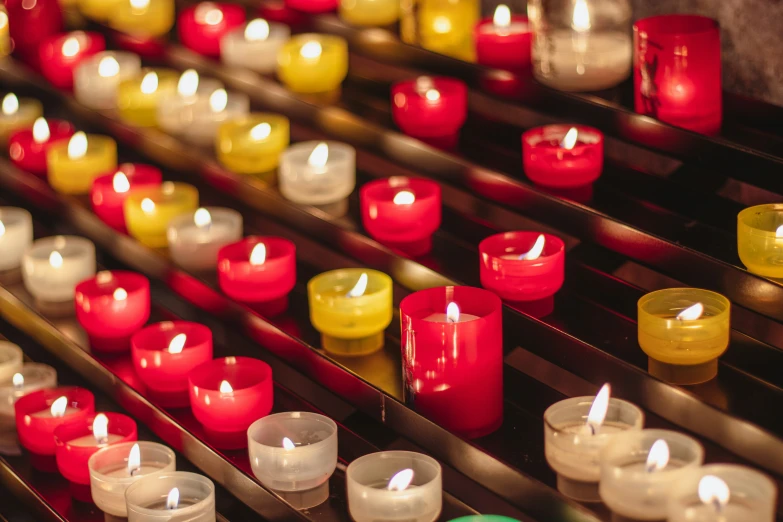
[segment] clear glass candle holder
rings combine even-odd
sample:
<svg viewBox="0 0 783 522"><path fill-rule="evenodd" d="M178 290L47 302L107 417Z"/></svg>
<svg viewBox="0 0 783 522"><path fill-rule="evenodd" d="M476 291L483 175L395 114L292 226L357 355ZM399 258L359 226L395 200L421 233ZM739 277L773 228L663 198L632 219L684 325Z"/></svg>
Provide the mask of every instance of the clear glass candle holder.
<svg viewBox="0 0 783 522"><path fill-rule="evenodd" d="M192 107L192 122L183 129L180 135L189 142L201 146L212 146L215 142L219 127L226 122L247 115L250 108L249 98L246 94L232 91L219 90L214 92L208 99L200 100Z"/></svg>
<svg viewBox="0 0 783 522"><path fill-rule="evenodd" d="M265 113L253 113L246 116L232 119L225 122L218 128L216 142L216 155L221 164L233 172L240 174L259 174L271 171L279 165L281 155L290 143L290 127L288 118L280 115Z"/></svg>
<svg viewBox="0 0 783 522"><path fill-rule="evenodd" d="M639 431L627 431L614 436L610 444L601 451L600 458L601 473L599 490L601 499L615 514L628 518L639 520L661 520L666 518L668 498L675 492L674 484L688 473L700 467L703 461L704 449L698 441L684 434L666 430L643 430ZM648 472L647 460L651 450L658 440L663 440L668 447L669 461L664 467Z"/></svg>
<svg viewBox="0 0 783 522"><path fill-rule="evenodd" d="M610 399L606 417L597 433L592 434L587 424L588 414L596 397L575 397L558 402L549 407L544 413L545 453L547 462L557 474L557 485L560 492L569 497L584 502L599 502L598 485L600 478L600 451L610 443L616 434L624 431L641 430L644 422L644 414L639 408L629 402L614 398Z"/></svg>
<svg viewBox="0 0 783 522"><path fill-rule="evenodd" d="M32 216L27 210L14 207L0 207L0 251L2 255L0 259L0 271L12 270L20 266L24 253L33 241Z"/></svg>
<svg viewBox="0 0 783 522"><path fill-rule="evenodd" d="M0 382L4 382L12 379L13 375L21 370L23 362L23 353L18 345L5 341L0 340Z"/></svg>
<svg viewBox="0 0 783 522"><path fill-rule="evenodd" d="M774 278L783 278L783 204L765 204L746 208L738 214L737 223L737 240L739 257L749 271L762 276Z"/></svg>
<svg viewBox="0 0 783 522"><path fill-rule="evenodd" d="M167 246L167 229L170 221L180 215L195 211L198 206L198 190L190 184L166 182L158 187L138 189L130 193L123 205L126 224L129 234L148 246L156 248L161 248Z"/></svg>
<svg viewBox="0 0 783 522"><path fill-rule="evenodd" d="M277 57L280 50L290 37L290 28L286 25L280 23L268 22L262 19L254 19L241 27L228 32L220 41L221 61L228 66L252 70L264 74L273 73L277 66Z"/></svg>
<svg viewBox="0 0 783 522"><path fill-rule="evenodd" d="M217 254L220 249L229 244L237 241L242 237L243 227L242 215L233 209L214 207L199 208L193 213L183 214L169 221L167 233L169 252L173 261L187 270L194 271L203 271L213 269L217 266Z"/></svg>
<svg viewBox="0 0 783 522"><path fill-rule="evenodd" d="M158 105L166 98L176 91L179 75L173 70L160 68L150 69L145 68L133 77L119 83L117 90L117 103L120 117L125 121L134 125L144 127L151 127L156 125L157 121L156 117Z"/></svg>
<svg viewBox="0 0 783 522"><path fill-rule="evenodd" d="M295 144L283 152L280 158L279 181L279 188L285 198L298 204L313 205L327 205L344 200L352 193L355 186L355 149L347 144L336 142L323 142L309 141Z"/></svg>
<svg viewBox="0 0 783 522"><path fill-rule="evenodd" d="M215 505L215 487L211 480L195 473L174 471L155 474L147 476L129 486L125 495L127 510L128 522L216 522ZM179 500L177 508L167 508L167 499L173 487L179 490Z"/></svg>
<svg viewBox="0 0 783 522"><path fill-rule="evenodd" d="M338 449L337 426L329 417L309 412L285 412L267 416L256 421L248 429L248 449L253 473L264 486L275 491L298 509L305 509L319 505L329 498L329 488L328 481L337 465Z"/></svg>
<svg viewBox="0 0 783 522"><path fill-rule="evenodd" d="M696 384L710 380L717 375L719 357L728 347L730 335L730 301L722 295L711 291L693 288L670 288L646 294L638 301L638 341L641 348L648 356L648 370L652 375L670 383L681 384ZM682 312L699 304L703 305L703 313L696 319L677 319Z"/></svg>
<svg viewBox="0 0 783 522"><path fill-rule="evenodd" d="M76 236L54 236L37 240L25 251L22 263L22 274L25 287L34 298L43 302L61 302L73 300L76 285L83 280L93 276L96 271L95 246L92 242L84 238Z"/></svg>
<svg viewBox="0 0 783 522"><path fill-rule="evenodd" d="M322 34L307 33L294 36L283 45L278 54L278 63L277 74L279 78L291 91L305 94L324 93L336 90L345 78L348 70L348 49L346 41L342 37Z"/></svg>
<svg viewBox="0 0 783 522"><path fill-rule="evenodd" d="M139 442L127 442L110 446L100 450L91 456L88 461L92 499L99 509L108 514L118 517L127 517L125 493L130 485L146 476L155 473L176 471L176 460L174 452L164 445L152 442L141 441ZM139 462L133 466L129 463L131 450L136 444L139 449Z"/></svg>
<svg viewBox="0 0 783 522"><path fill-rule="evenodd" d="M112 109L117 107L117 89L120 82L127 80L137 75L141 69L141 60L139 56L129 52L105 51L88 58L79 64L74 71L74 95L79 102L86 106L96 109Z"/></svg>
<svg viewBox="0 0 783 522"><path fill-rule="evenodd" d="M404 451L386 451L366 455L351 462L346 471L348 509L355 522L397 521L414 522L432 522L438 519L442 508L442 475L440 463L430 457L419 453ZM389 483L393 477L403 470L411 470L413 473L410 485L403 490L389 489Z"/></svg>
<svg viewBox="0 0 783 522"><path fill-rule="evenodd" d="M55 369L48 365L37 363L25 363L19 370L6 379L0 381L0 418L4 417L13 421L15 416L14 407L15 402L20 398L32 392L45 388L52 388L57 386L57 374Z"/></svg>
<svg viewBox="0 0 783 522"><path fill-rule="evenodd" d="M340 18L352 25L361 26L387 26L396 22L400 16L400 4L399 0L340 0L338 11Z"/></svg>

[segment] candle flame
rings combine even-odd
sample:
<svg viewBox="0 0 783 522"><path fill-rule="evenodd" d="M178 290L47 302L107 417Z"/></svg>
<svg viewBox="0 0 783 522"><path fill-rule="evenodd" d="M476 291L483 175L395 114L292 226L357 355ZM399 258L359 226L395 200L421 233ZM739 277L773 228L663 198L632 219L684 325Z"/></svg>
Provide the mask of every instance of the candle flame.
<svg viewBox="0 0 783 522"><path fill-rule="evenodd" d="M194 214L194 221L195 225L199 228L205 228L209 227L212 223L211 215L209 211L205 208L198 208Z"/></svg>
<svg viewBox="0 0 783 522"><path fill-rule="evenodd" d="M257 141L261 141L269 137L271 133L271 126L268 122L263 122L251 128L250 133L251 139Z"/></svg>
<svg viewBox="0 0 783 522"><path fill-rule="evenodd" d="M127 467L128 473L131 476L140 469L141 465L140 447L138 443L135 443L131 448L128 457L128 463Z"/></svg>
<svg viewBox="0 0 783 522"><path fill-rule="evenodd" d="M393 200L393 204L398 205L412 205L415 201L415 196L412 192L408 191L400 191L394 196Z"/></svg>
<svg viewBox="0 0 783 522"><path fill-rule="evenodd" d="M33 138L36 143L41 144L46 142L50 139L51 135L50 131L49 126L45 118L40 117L35 120L32 131Z"/></svg>
<svg viewBox="0 0 783 522"><path fill-rule="evenodd" d="M221 88L216 90L210 95L209 102L210 107L213 112L221 112L225 110L227 106L228 102L228 98L227 91Z"/></svg>
<svg viewBox="0 0 783 522"><path fill-rule="evenodd" d="M105 414L101 413L94 418L92 427L93 435L98 445L106 444L108 441L108 418Z"/></svg>
<svg viewBox="0 0 783 522"><path fill-rule="evenodd" d="M589 411L585 428L590 434L594 435L598 433L605 419L608 409L610 398L611 389L608 383L602 386L594 400Z"/></svg>
<svg viewBox="0 0 783 522"><path fill-rule="evenodd" d="M454 302L450 302L447 306L446 311L446 318L447 322L455 323L459 322L460 314L460 310L458 305Z"/></svg>
<svg viewBox="0 0 783 522"><path fill-rule="evenodd" d="M260 244L255 245L251 252L249 262L250 260L250 264L256 266L264 264L266 259L266 254L267 254L265 245L262 243L258 243Z"/></svg>
<svg viewBox="0 0 783 522"><path fill-rule="evenodd" d="M0 29L4 29L8 24L8 17L5 11L0 11Z"/></svg>
<svg viewBox="0 0 783 522"><path fill-rule="evenodd" d="M221 9L211 3L202 3L197 7L196 16L197 20L208 25L216 25L222 22L224 18L224 15Z"/></svg>
<svg viewBox="0 0 783 522"><path fill-rule="evenodd" d="M545 236L541 233L537 238L532 248L527 252L520 255L519 258L521 260L535 260L539 258L543 252L545 245Z"/></svg>
<svg viewBox="0 0 783 522"><path fill-rule="evenodd" d="M234 391L232 387L228 381L227 380L223 380L220 384L219 389L220 393L231 393Z"/></svg>
<svg viewBox="0 0 783 522"><path fill-rule="evenodd" d="M100 60L98 68L98 73L100 77L106 78L115 76L119 73L120 67L118 61L112 56L106 56Z"/></svg>
<svg viewBox="0 0 783 522"><path fill-rule="evenodd" d="M396 473L389 481L387 488L388 491L403 491L408 488L413 479L414 473L412 469L405 469Z"/></svg>
<svg viewBox="0 0 783 522"><path fill-rule="evenodd" d="M168 346L167 351L173 354L178 354L182 352L186 343L187 337L185 333L180 333L173 337Z"/></svg>
<svg viewBox="0 0 783 522"><path fill-rule="evenodd" d="M359 297L365 294L368 282L368 276L366 272L363 272L354 286L346 295L346 297L351 298Z"/></svg>
<svg viewBox="0 0 783 522"><path fill-rule="evenodd" d="M167 496L166 504L166 508L170 510L177 509L179 502L179 496L180 496L178 488L174 487L170 491Z"/></svg>
<svg viewBox="0 0 783 522"><path fill-rule="evenodd" d="M670 457L670 453L668 445L664 439L658 439L653 444L649 452L646 463L646 472L654 472L662 470L667 466Z"/></svg>
<svg viewBox="0 0 783 522"><path fill-rule="evenodd" d="M502 28L504 29L509 27L511 22L511 12L508 6L501 4L496 7L494 12L493 19L493 23L496 28Z"/></svg>
<svg viewBox="0 0 783 522"><path fill-rule="evenodd" d="M130 2L132 9L137 10L145 10L149 7L150 3L150 0L130 0Z"/></svg>
<svg viewBox="0 0 783 522"><path fill-rule="evenodd" d="M58 269L63 266L63 257L59 252L55 250L50 253L49 259L49 263L53 268Z"/></svg>
<svg viewBox="0 0 783 522"><path fill-rule="evenodd" d="M284 437L282 440L282 447L286 450L290 450L288 451L295 449L295 444L288 437Z"/></svg>
<svg viewBox="0 0 783 522"><path fill-rule="evenodd" d="M703 314L704 308L703 304L699 302L681 311L676 317L677 320L696 320L700 318Z"/></svg>
<svg viewBox="0 0 783 522"><path fill-rule="evenodd" d="M577 142L578 135L578 131L576 127L571 127L559 144L563 148L567 150L572 150Z"/></svg>
<svg viewBox="0 0 783 522"><path fill-rule="evenodd" d="M149 214L155 211L155 203L149 198L144 198L141 202L141 207L142 211Z"/></svg>
<svg viewBox="0 0 783 522"><path fill-rule="evenodd" d="M430 89L425 92L425 97L428 101L433 102L437 101L439 100L441 96L440 92L436 89Z"/></svg>
<svg viewBox="0 0 783 522"><path fill-rule="evenodd" d="M23 386L24 384L24 376L20 373L15 373L12 378L12 383L15 388L19 388Z"/></svg>
<svg viewBox="0 0 783 522"><path fill-rule="evenodd" d="M322 53L322 47L319 41L307 41L300 49L300 54L303 58L312 60L320 57Z"/></svg>
<svg viewBox="0 0 783 522"><path fill-rule="evenodd" d="M250 41L262 41L268 38L270 31L269 25L267 21L259 18L260 19L255 19L248 23L245 29L244 36L245 40Z"/></svg>
<svg viewBox="0 0 783 522"><path fill-rule="evenodd" d="M82 130L74 134L70 139L67 148L67 157L72 160L77 160L82 158L86 155L88 147L88 141L87 136Z"/></svg>
<svg viewBox="0 0 783 522"><path fill-rule="evenodd" d="M19 102L17 96L13 93L9 93L3 98L2 105L2 114L9 116L13 115L17 113L19 109Z"/></svg>
<svg viewBox="0 0 783 522"><path fill-rule="evenodd" d="M718 513L728 504L730 497L730 491L727 483L718 477L711 475L704 475L701 479L698 485L698 496L702 503L709 505L713 505Z"/></svg>
<svg viewBox="0 0 783 522"><path fill-rule="evenodd" d="M127 299L128 295L127 291L122 288L118 288L114 290L113 294L113 298L117 301L123 301Z"/></svg>
<svg viewBox="0 0 783 522"><path fill-rule="evenodd" d="M188 69L182 73L179 79L177 89L178 94L183 97L190 97L195 95L197 91L199 83L199 74L193 69Z"/></svg>
<svg viewBox="0 0 783 522"><path fill-rule="evenodd" d="M80 43L78 38L74 36L69 36L65 41L62 46L62 54L66 57L72 57L76 56L79 52L81 48Z"/></svg>
<svg viewBox="0 0 783 522"><path fill-rule="evenodd" d="M53 402L50 408L50 412L52 417L56 418L60 418L64 416L67 406L68 402L68 398L65 396L61 396Z"/></svg>
<svg viewBox="0 0 783 522"><path fill-rule="evenodd" d="M571 25L573 30L579 32L587 32L591 27L590 16L586 0L576 0L573 13L572 23Z"/></svg>
<svg viewBox="0 0 783 522"><path fill-rule="evenodd" d="M325 167L328 160L329 153L329 149L327 143L321 142L314 148L310 155L308 159L308 165L312 167L321 168Z"/></svg>
<svg viewBox="0 0 783 522"><path fill-rule="evenodd" d="M148 95L154 93L158 89L159 81L157 73L153 71L146 73L142 80L140 87L141 92Z"/></svg>
<svg viewBox="0 0 783 522"><path fill-rule="evenodd" d="M776 230L775 234L777 238L783 237L783 225L780 225Z"/></svg>
<svg viewBox="0 0 783 522"><path fill-rule="evenodd" d="M112 178L112 184L113 190L117 193L123 193L128 192L130 188L130 184L128 179L126 175L122 171L118 171Z"/></svg>

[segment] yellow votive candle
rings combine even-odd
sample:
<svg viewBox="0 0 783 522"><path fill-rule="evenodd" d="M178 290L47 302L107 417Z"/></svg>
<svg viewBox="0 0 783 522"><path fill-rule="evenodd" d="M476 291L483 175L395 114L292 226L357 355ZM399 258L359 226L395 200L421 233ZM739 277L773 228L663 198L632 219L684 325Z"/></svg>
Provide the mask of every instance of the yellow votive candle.
<svg viewBox="0 0 783 522"><path fill-rule="evenodd" d="M340 37L329 35L307 33L294 36L284 44L278 55L278 77L291 91L302 93L324 93L337 89L345 78L348 70L348 50L346 40Z"/></svg>
<svg viewBox="0 0 783 522"><path fill-rule="evenodd" d="M7 12L4 6L0 6L0 58L7 56L11 51L9 27L9 20Z"/></svg>
<svg viewBox="0 0 783 522"><path fill-rule="evenodd" d="M7 143L8 137L14 132L18 130L33 126L35 120L43 115L43 108L41 102L35 99L29 98L19 98L13 93L8 93L2 99L2 103L0 106L0 141L3 145Z"/></svg>
<svg viewBox="0 0 783 522"><path fill-rule="evenodd" d="M290 141L289 120L285 117L280 115L264 113L254 113L243 117L228 121L219 127L216 140L216 151L218 159L222 165L233 172L241 174L259 174L273 170L278 166L280 154L288 147Z"/></svg>
<svg viewBox="0 0 783 522"><path fill-rule="evenodd" d="M143 69L141 73L133 78L120 82L117 91L117 96L119 113L122 119L137 126L150 127L156 125L156 116L157 106L161 98L171 95L175 92L179 76L175 71L167 69Z"/></svg>
<svg viewBox="0 0 783 522"><path fill-rule="evenodd" d="M162 36L170 31L174 25L175 9L174 0L121 0L109 16L109 25L116 30L135 36L145 38Z"/></svg>
<svg viewBox="0 0 783 522"><path fill-rule="evenodd" d="M353 25L364 26L382 26L391 25L399 19L400 15L400 0L340 0L338 11L340 17L347 22Z"/></svg>
<svg viewBox="0 0 783 522"><path fill-rule="evenodd" d="M475 48L473 40L474 28L479 19L479 3L475 0L423 0L419 9L418 22L420 45L426 49L439 53L472 62L475 58Z"/></svg>
<svg viewBox="0 0 783 522"><path fill-rule="evenodd" d="M47 152L46 158L49 184L58 192L66 194L86 194L90 192L94 179L117 168L117 149L116 142L110 137L77 132L67 142L63 142L52 145Z"/></svg>
<svg viewBox="0 0 783 522"><path fill-rule="evenodd" d="M746 208L738 214L737 236L739 257L748 270L756 274L773 278L783 278L783 204L765 204Z"/></svg>
<svg viewBox="0 0 783 522"><path fill-rule="evenodd" d="M357 268L330 271L320 274L309 281L308 290L311 323L322 335L322 344L324 349L337 355L346 356L358 356L372 353L382 348L384 343L384 330L391 322L393 314L392 293L392 280L387 274L373 270Z"/></svg>
<svg viewBox="0 0 783 522"><path fill-rule="evenodd" d="M122 0L78 0L78 7L80 12L86 17L96 21L102 22L108 20L110 15Z"/></svg>
<svg viewBox="0 0 783 522"><path fill-rule="evenodd" d="M671 288L648 293L638 301L638 340L641 348L648 356L648 369L651 374L665 381L677 384L696 384L715 378L718 370L718 357L728 348L730 332L730 301L720 294L706 290L693 288Z"/></svg>
<svg viewBox="0 0 783 522"><path fill-rule="evenodd" d="M198 207L199 197L197 189L190 184L174 182L166 182L157 187L133 190L125 201L123 207L126 224L129 234L148 246L156 248L162 248L168 246L167 229L170 221L177 216L194 212Z"/></svg>

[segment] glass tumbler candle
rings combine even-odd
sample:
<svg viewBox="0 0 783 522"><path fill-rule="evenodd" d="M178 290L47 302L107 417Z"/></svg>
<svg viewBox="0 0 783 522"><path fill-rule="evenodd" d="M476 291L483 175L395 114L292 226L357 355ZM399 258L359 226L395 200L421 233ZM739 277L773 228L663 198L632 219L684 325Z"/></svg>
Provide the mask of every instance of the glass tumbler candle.
<svg viewBox="0 0 783 522"><path fill-rule="evenodd" d="M198 206L198 190L191 185L183 183L166 182L158 187L134 190L125 200L124 205L125 222L130 235L149 247L158 248L166 247L168 243L167 236L168 225L171 220L180 215L195 211Z"/></svg>
<svg viewBox="0 0 783 522"><path fill-rule="evenodd" d="M242 237L243 227L242 215L233 209L214 207L198 208L194 213L183 214L169 221L167 232L169 253L173 261L185 269L191 271L213 270L217 266L218 251L226 245L236 242Z"/></svg>
<svg viewBox="0 0 783 522"><path fill-rule="evenodd" d="M63 302L73 300L77 284L95 274L96 270L95 248L92 242L84 238L76 236L53 236L37 240L26 250L22 262L22 274L25 287L34 298L43 302Z"/></svg>
<svg viewBox="0 0 783 522"><path fill-rule="evenodd" d="M96 109L112 109L117 107L117 88L120 83L137 75L141 69L141 60L139 56L133 53L113 51L108 51L96 54L80 63L74 72L74 95L79 102L86 106Z"/></svg>
<svg viewBox="0 0 783 522"><path fill-rule="evenodd" d="M355 159L356 153L354 148L346 144L337 142L321 142L309 141L295 144L286 149L280 157L279 180L279 188L285 198L295 203L307 205L326 205L344 201L354 191L356 174Z"/></svg>
<svg viewBox="0 0 783 522"><path fill-rule="evenodd" d="M539 185L557 189L580 187L594 182L600 175L603 168L604 146L604 136L599 130L589 126L557 124L534 128L522 134L522 156L525 173L531 181Z"/></svg>
<svg viewBox="0 0 783 522"><path fill-rule="evenodd" d="M15 373L6 379L0 381L0 420L4 417L10 419L12 425L13 424L15 413L14 406L16 401L20 398L35 391L45 388L52 388L57 386L57 374L54 368L45 364L35 363L26 363Z"/></svg>
<svg viewBox="0 0 783 522"><path fill-rule="evenodd" d="M400 18L400 2L397 0L340 0L338 8L338 12L341 19L352 25L359 26L388 26L393 24Z"/></svg>
<svg viewBox="0 0 783 522"><path fill-rule="evenodd" d="M175 92L179 75L170 69L142 69L139 73L132 77L119 83L117 90L117 103L120 117L127 122L142 127L150 127L155 126L157 122L156 116L158 104Z"/></svg>
<svg viewBox="0 0 783 522"><path fill-rule="evenodd" d="M334 421L322 415L308 412L285 412L267 416L253 423L249 428L247 434L250 461L254 474L264 486L274 491L298 509L306 509L319 505L329 498L329 479L335 470L338 454L337 426Z"/></svg>
<svg viewBox="0 0 783 522"><path fill-rule="evenodd" d="M288 117L267 113L252 113L246 116L228 120L218 128L216 142L216 154L218 159L223 166L235 173L242 174L260 174L268 172L278 167L281 154L290 144L290 129Z"/></svg>
<svg viewBox="0 0 783 522"><path fill-rule="evenodd" d="M174 471L153 474L136 481L128 487L125 494L128 522L216 522L215 501L215 487L211 480L201 475L187 472ZM175 498L171 493L175 488L178 493Z"/></svg>
<svg viewBox="0 0 783 522"><path fill-rule="evenodd" d="M741 260L749 271L762 276L774 278L783 278L783 204L765 204L746 208L738 214L737 223L737 231L738 253Z"/></svg>
<svg viewBox="0 0 783 522"><path fill-rule="evenodd" d="M117 167L117 146L115 141L107 136L92 134L88 135L81 131L76 133L67 141L62 141L51 146L47 152L47 168L49 184L58 192L65 194L81 195L89 193L95 178Z"/></svg>
<svg viewBox="0 0 783 522"><path fill-rule="evenodd" d="M663 15L639 20L634 25L634 68L635 108L638 113L648 115L675 126L706 134L715 134L720 130L722 117L721 49L719 24L714 19L695 15Z"/></svg>
<svg viewBox="0 0 783 522"><path fill-rule="evenodd" d="M322 34L305 33L294 36L283 45L278 54L278 63L277 74L279 78L291 91L304 94L325 93L337 90L347 74L348 66L348 49L346 41L342 37Z"/></svg>
<svg viewBox="0 0 783 522"><path fill-rule="evenodd" d="M11 380L14 374L19 372L22 367L23 361L23 354L18 345L5 341L0 340L0 382Z"/></svg>
<svg viewBox="0 0 783 522"><path fill-rule="evenodd" d="M245 26L239 27L225 34L220 42L221 60L226 66L248 69L265 74L274 72L277 66L277 57L281 48L290 37L290 28L286 25L267 21L259 18L250 21Z"/></svg>
<svg viewBox="0 0 783 522"><path fill-rule="evenodd" d="M648 369L651 374L665 381L677 384L697 384L714 378L718 371L718 357L728 348L730 333L730 301L721 294L705 290L692 288L672 288L653 292L645 295L638 301L638 339L640 347L648 356Z"/></svg>
<svg viewBox="0 0 783 522"><path fill-rule="evenodd" d="M0 272L16 269L20 266L25 252L32 243L33 237L32 216L27 210L14 207L0 207L0 250L3 254L0 258Z"/></svg>
<svg viewBox="0 0 783 522"><path fill-rule="evenodd" d="M32 98L19 98L13 93L8 93L3 98L0 107L0 143L5 145L10 135L17 131L27 128L31 128L34 124L35 120L43 116L43 107L40 101Z"/></svg>

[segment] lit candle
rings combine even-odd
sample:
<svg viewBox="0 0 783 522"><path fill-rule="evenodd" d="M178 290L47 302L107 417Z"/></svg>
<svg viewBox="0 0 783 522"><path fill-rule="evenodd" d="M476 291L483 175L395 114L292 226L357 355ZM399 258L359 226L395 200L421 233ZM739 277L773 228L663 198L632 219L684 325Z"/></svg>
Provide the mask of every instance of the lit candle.
<svg viewBox="0 0 783 522"><path fill-rule="evenodd" d="M10 55L11 49L11 44L9 30L9 21L8 14L4 6L0 6L0 58Z"/></svg>
<svg viewBox="0 0 783 522"><path fill-rule="evenodd" d="M266 74L274 72L277 65L277 57L281 48L290 37L290 30L288 26L280 23L270 23L263 19L255 19L243 26L235 29L225 34L220 42L221 59L224 64L234 67L247 69Z"/></svg>
<svg viewBox="0 0 783 522"><path fill-rule="evenodd" d="M0 207L0 250L3 254L0 258L0 272L18 268L21 264L24 253L33 241L33 231L31 214L27 210L14 207Z"/></svg>
<svg viewBox="0 0 783 522"><path fill-rule="evenodd" d="M9 155L14 164L21 169L43 177L47 175L46 157L49 149L56 144L68 140L74 133L73 127L68 121L50 119L48 121L42 117L38 117L31 128L20 129L9 136Z"/></svg>
<svg viewBox="0 0 783 522"><path fill-rule="evenodd" d="M111 137L92 134L88 135L83 132L79 131L68 140L52 145L47 152L47 166L49 183L56 191L67 194L88 194L96 177L117 168L117 144Z"/></svg>
<svg viewBox="0 0 783 522"><path fill-rule="evenodd" d="M291 91L301 93L324 93L333 91L339 88L347 74L348 66L348 50L346 41L342 37L330 35L307 33L293 36L282 47L279 52L277 74L279 78Z"/></svg>
<svg viewBox="0 0 783 522"><path fill-rule="evenodd" d="M509 7L504 4L499 4L495 10L493 17L484 19L477 24L474 32L477 60L480 64L499 69L514 71L526 71L530 66L530 61L532 30L529 25L527 16L512 15Z"/></svg>
<svg viewBox="0 0 783 522"><path fill-rule="evenodd" d="M59 34L42 41L39 48L41 71L45 78L56 87L62 89L71 89L74 84L74 71L79 64L89 57L105 50L105 41L102 35L91 32L75 31L70 33Z"/></svg>
<svg viewBox="0 0 783 522"><path fill-rule="evenodd" d="M267 113L252 113L244 117L236 118L227 121L218 128L216 142L216 149L217 157L221 164L233 172L240 174L260 174L274 170L279 165L281 153L289 146L290 140L289 120L283 116Z"/></svg>
<svg viewBox="0 0 783 522"><path fill-rule="evenodd" d="M34 2L5 2L10 21L8 29L14 45L14 54L18 56L28 65L36 69L40 67L39 48L42 41L62 31L63 21L63 16L58 0L38 0Z"/></svg>
<svg viewBox="0 0 783 522"><path fill-rule="evenodd" d="M295 144L284 151L280 158L279 180L280 190L284 197L298 204L313 205L326 205L344 200L352 193L355 186L355 149L348 145L336 142L320 142L310 141Z"/></svg>
<svg viewBox="0 0 783 522"><path fill-rule="evenodd" d="M12 133L27 128L32 128L36 119L42 117L43 113L43 108L41 102L35 99L29 98L24 98L20 99L13 93L8 93L3 98L0 107L0 143L5 144Z"/></svg>
<svg viewBox="0 0 783 522"><path fill-rule="evenodd" d="M116 230L126 233L126 226L124 212L124 203L132 190L147 189L154 189L161 186L162 180L162 173L158 168L151 165L126 163L120 165L115 172L103 175L96 178L93 183L90 194L90 199L93 211L103 221Z"/></svg>
<svg viewBox="0 0 783 522"><path fill-rule="evenodd" d="M783 278L783 204L765 204L746 208L738 214L737 223L737 233L738 253L740 258L749 271L762 276L774 278Z"/></svg>
<svg viewBox="0 0 783 522"><path fill-rule="evenodd" d="M78 0L78 6L79 12L88 18L98 22L106 22L113 11L117 9L118 5L122 0Z"/></svg>
<svg viewBox="0 0 783 522"><path fill-rule="evenodd" d="M21 370L22 366L23 355L21 349L15 344L5 341L0 340L0 382L4 382L11 379L15 373L17 373Z"/></svg>
<svg viewBox="0 0 783 522"><path fill-rule="evenodd" d="M474 61L475 47L473 40L473 29L478 21L480 8L479 3L474 0L431 0L421 4L418 9L418 20L417 29L418 43L425 49L467 61Z"/></svg>
<svg viewBox="0 0 783 522"><path fill-rule="evenodd" d="M584 186L593 182L600 176L603 167L604 145L603 133L592 127L577 125L572 126L559 124L535 128L527 131L522 136L522 154L525 173L535 184L555 188L564 188Z"/></svg>
<svg viewBox="0 0 783 522"><path fill-rule="evenodd" d="M175 12L174 0L123 0L117 2L117 6L109 14L109 25L114 29L137 38L148 39L165 35L171 30L174 24Z"/></svg>
<svg viewBox="0 0 783 522"><path fill-rule="evenodd" d="M198 208L195 212L181 215L171 220L168 225L167 233L169 252L173 261L188 271L202 271L214 269L217 264L217 253L223 247L238 240L242 237L243 225L242 214L232 209L214 207Z"/></svg>
<svg viewBox="0 0 783 522"><path fill-rule="evenodd" d="M124 203L124 212L126 224L129 234L136 238L145 245L156 248L167 247L167 228L170 221L177 216L194 211L198 208L198 190L190 184L166 182L159 187L136 190L129 194Z"/></svg>
<svg viewBox="0 0 783 522"><path fill-rule="evenodd" d="M340 0L339 5L339 16L346 22L352 25L359 26L387 26L395 23L400 17L400 13L401 9L399 1L391 0Z"/></svg>
<svg viewBox="0 0 783 522"><path fill-rule="evenodd" d="M74 95L79 102L86 106L97 109L112 109L117 107L117 91L119 83L137 76L141 69L141 61L138 55L126 52L109 51L99 53L83 61L74 70Z"/></svg>
<svg viewBox="0 0 783 522"><path fill-rule="evenodd" d="M120 117L124 120L134 125L145 127L155 126L157 122L156 115L158 105L176 90L178 76L174 71L166 69L143 69L140 73L133 77L119 83L117 90L117 100Z"/></svg>
<svg viewBox="0 0 783 522"><path fill-rule="evenodd" d="M452 78L421 76L415 79L398 82L392 86L392 115L395 122L405 134L419 138L437 138L457 135L467 116L467 88L464 82Z"/></svg>
<svg viewBox="0 0 783 522"><path fill-rule="evenodd" d="M187 126L183 130L182 135L187 141L203 146L214 146L218 129L224 122L247 115L249 111L249 98L245 93L229 92L222 88L214 91L204 103L197 103L192 110L193 119L192 124Z"/></svg>
<svg viewBox="0 0 783 522"><path fill-rule="evenodd" d="M202 2L196 5L188 7L180 12L177 25L180 42L186 47L200 54L215 58L220 56L220 41L226 34L234 29L243 25L245 21L245 12L243 6L223 3Z"/></svg>
<svg viewBox="0 0 783 522"><path fill-rule="evenodd" d="M161 522L166 521L215 522L215 487L211 480L195 473L179 472L165 472L154 474L134 482L126 491L126 501L128 522Z"/></svg>
<svg viewBox="0 0 783 522"><path fill-rule="evenodd" d="M20 370L4 380L0 381L0 420L8 420L13 423L15 414L14 407L16 401L20 398L32 392L45 388L57 387L57 374L53 367L44 364L32 363L24 363Z"/></svg>
<svg viewBox="0 0 783 522"><path fill-rule="evenodd" d="M45 302L63 302L73 300L76 285L83 280L93 276L96 270L95 249L93 242L79 236L53 236L37 240L25 251L22 262L22 272L24 284L27 290L35 299Z"/></svg>
<svg viewBox="0 0 783 522"><path fill-rule="evenodd" d="M176 91L167 93L158 103L156 113L157 125L166 132L173 135L180 135L185 133L188 128L194 125L195 112L209 110L209 101L214 92L223 88L223 84L214 78L201 78L195 69L187 69L179 78Z"/></svg>

